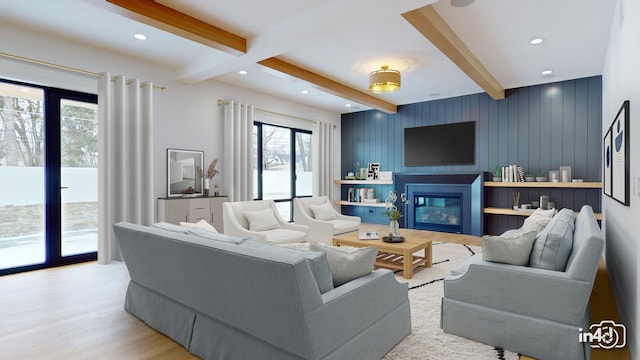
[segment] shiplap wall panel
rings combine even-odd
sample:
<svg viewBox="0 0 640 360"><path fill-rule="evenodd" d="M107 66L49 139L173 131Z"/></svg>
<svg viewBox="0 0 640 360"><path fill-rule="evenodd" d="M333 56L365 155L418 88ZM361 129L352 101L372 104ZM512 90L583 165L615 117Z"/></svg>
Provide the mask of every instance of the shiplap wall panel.
<svg viewBox="0 0 640 360"><path fill-rule="evenodd" d="M505 100L495 101L484 93L398 106L397 114L386 114L373 110L342 115L342 174L353 171L353 163L357 161L364 167L370 162L379 162L382 170L406 173L469 173L483 171L493 172L496 165L519 164L527 174L537 175L540 171L546 176L550 170L556 170L563 165L571 166L573 178L581 178L585 181L601 181L601 151L602 81L600 76L578 79L507 90ZM404 167L404 128L460 122L476 121L475 165L468 165ZM567 206L577 206L577 202L593 204L595 211L600 211L600 193L596 190L580 190L582 195L566 194L561 190L555 189L562 202L571 201ZM494 189L497 194L495 198L487 197L488 206L509 206L512 201L512 191ZM523 220L501 216L493 216L491 222L508 227ZM541 190L527 191L527 196L534 197ZM373 216L367 209L351 210ZM387 189L384 194L375 194L383 200L386 196Z"/></svg>

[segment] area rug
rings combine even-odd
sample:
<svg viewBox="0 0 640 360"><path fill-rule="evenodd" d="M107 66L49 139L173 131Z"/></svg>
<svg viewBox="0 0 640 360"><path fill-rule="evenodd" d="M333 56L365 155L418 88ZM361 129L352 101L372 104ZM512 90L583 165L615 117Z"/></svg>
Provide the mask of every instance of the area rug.
<svg viewBox="0 0 640 360"><path fill-rule="evenodd" d="M420 268L415 271L412 279L408 280L412 325L412 333L404 339L383 358L387 360L403 360L444 359L453 360L472 359L476 360L485 359L515 360L519 359L518 354L453 335L444 333L440 327L441 299L443 295L443 279L449 274L451 269L475 253L480 251L480 247L448 243L433 243L433 264L431 268ZM395 274L399 281L406 281L400 271Z"/></svg>

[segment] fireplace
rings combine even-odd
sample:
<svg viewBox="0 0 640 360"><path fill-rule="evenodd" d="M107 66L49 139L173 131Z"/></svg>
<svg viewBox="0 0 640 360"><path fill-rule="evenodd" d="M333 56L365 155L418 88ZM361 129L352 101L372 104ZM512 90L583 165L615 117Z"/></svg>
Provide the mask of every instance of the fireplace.
<svg viewBox="0 0 640 360"><path fill-rule="evenodd" d="M402 225L407 228L465 234L480 236L483 234L482 207L484 175L477 174L454 174L438 175L416 174L395 174L394 181L397 191L406 193L408 201L405 208L405 221Z"/></svg>
<svg viewBox="0 0 640 360"><path fill-rule="evenodd" d="M456 233L462 232L462 195L448 193L444 194L436 193L414 193L413 201L414 214L413 218L415 219L414 226L415 229L433 230Z"/></svg>

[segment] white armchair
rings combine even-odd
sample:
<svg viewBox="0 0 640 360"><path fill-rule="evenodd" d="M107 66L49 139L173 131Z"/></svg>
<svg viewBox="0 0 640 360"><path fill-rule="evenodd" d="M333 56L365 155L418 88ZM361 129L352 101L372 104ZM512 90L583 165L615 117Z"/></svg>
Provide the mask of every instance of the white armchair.
<svg viewBox="0 0 640 360"><path fill-rule="evenodd" d="M293 199L294 213L294 220L296 224L305 225L309 227L309 241L320 243L330 244L333 236L349 232L360 230L361 218L354 216L349 216L336 212L327 196L318 196L320 197L296 198Z"/></svg>
<svg viewBox="0 0 640 360"><path fill-rule="evenodd" d="M308 240L308 227L287 222L280 216L273 200L258 200L254 201L232 202L223 202L223 221L225 234L233 236L244 237L248 237L260 241L277 244L307 242Z"/></svg>

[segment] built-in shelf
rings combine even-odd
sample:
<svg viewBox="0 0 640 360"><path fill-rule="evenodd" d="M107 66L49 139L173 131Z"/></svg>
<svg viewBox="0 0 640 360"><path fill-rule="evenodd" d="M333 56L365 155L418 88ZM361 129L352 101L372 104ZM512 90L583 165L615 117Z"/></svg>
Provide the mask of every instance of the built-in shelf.
<svg viewBox="0 0 640 360"><path fill-rule="evenodd" d="M501 208L487 207L489 208L484 208L483 212L486 214L506 215L523 216L528 216L532 214L533 210L517 210L506 208ZM602 213L596 213L594 217L598 220L602 220ZM576 211L576 216L578 213Z"/></svg>
<svg viewBox="0 0 640 360"><path fill-rule="evenodd" d="M385 207L387 203L381 202L376 203L358 202L350 202L342 200L334 200L334 204L339 205L355 206L376 207Z"/></svg>
<svg viewBox="0 0 640 360"><path fill-rule="evenodd" d="M581 182L583 183L575 182L510 182L484 182L484 187L512 187L535 188L602 188L602 182Z"/></svg>
<svg viewBox="0 0 640 360"><path fill-rule="evenodd" d="M392 185L394 181L390 180L334 180L334 184L347 185L362 185L366 184L371 185Z"/></svg>

